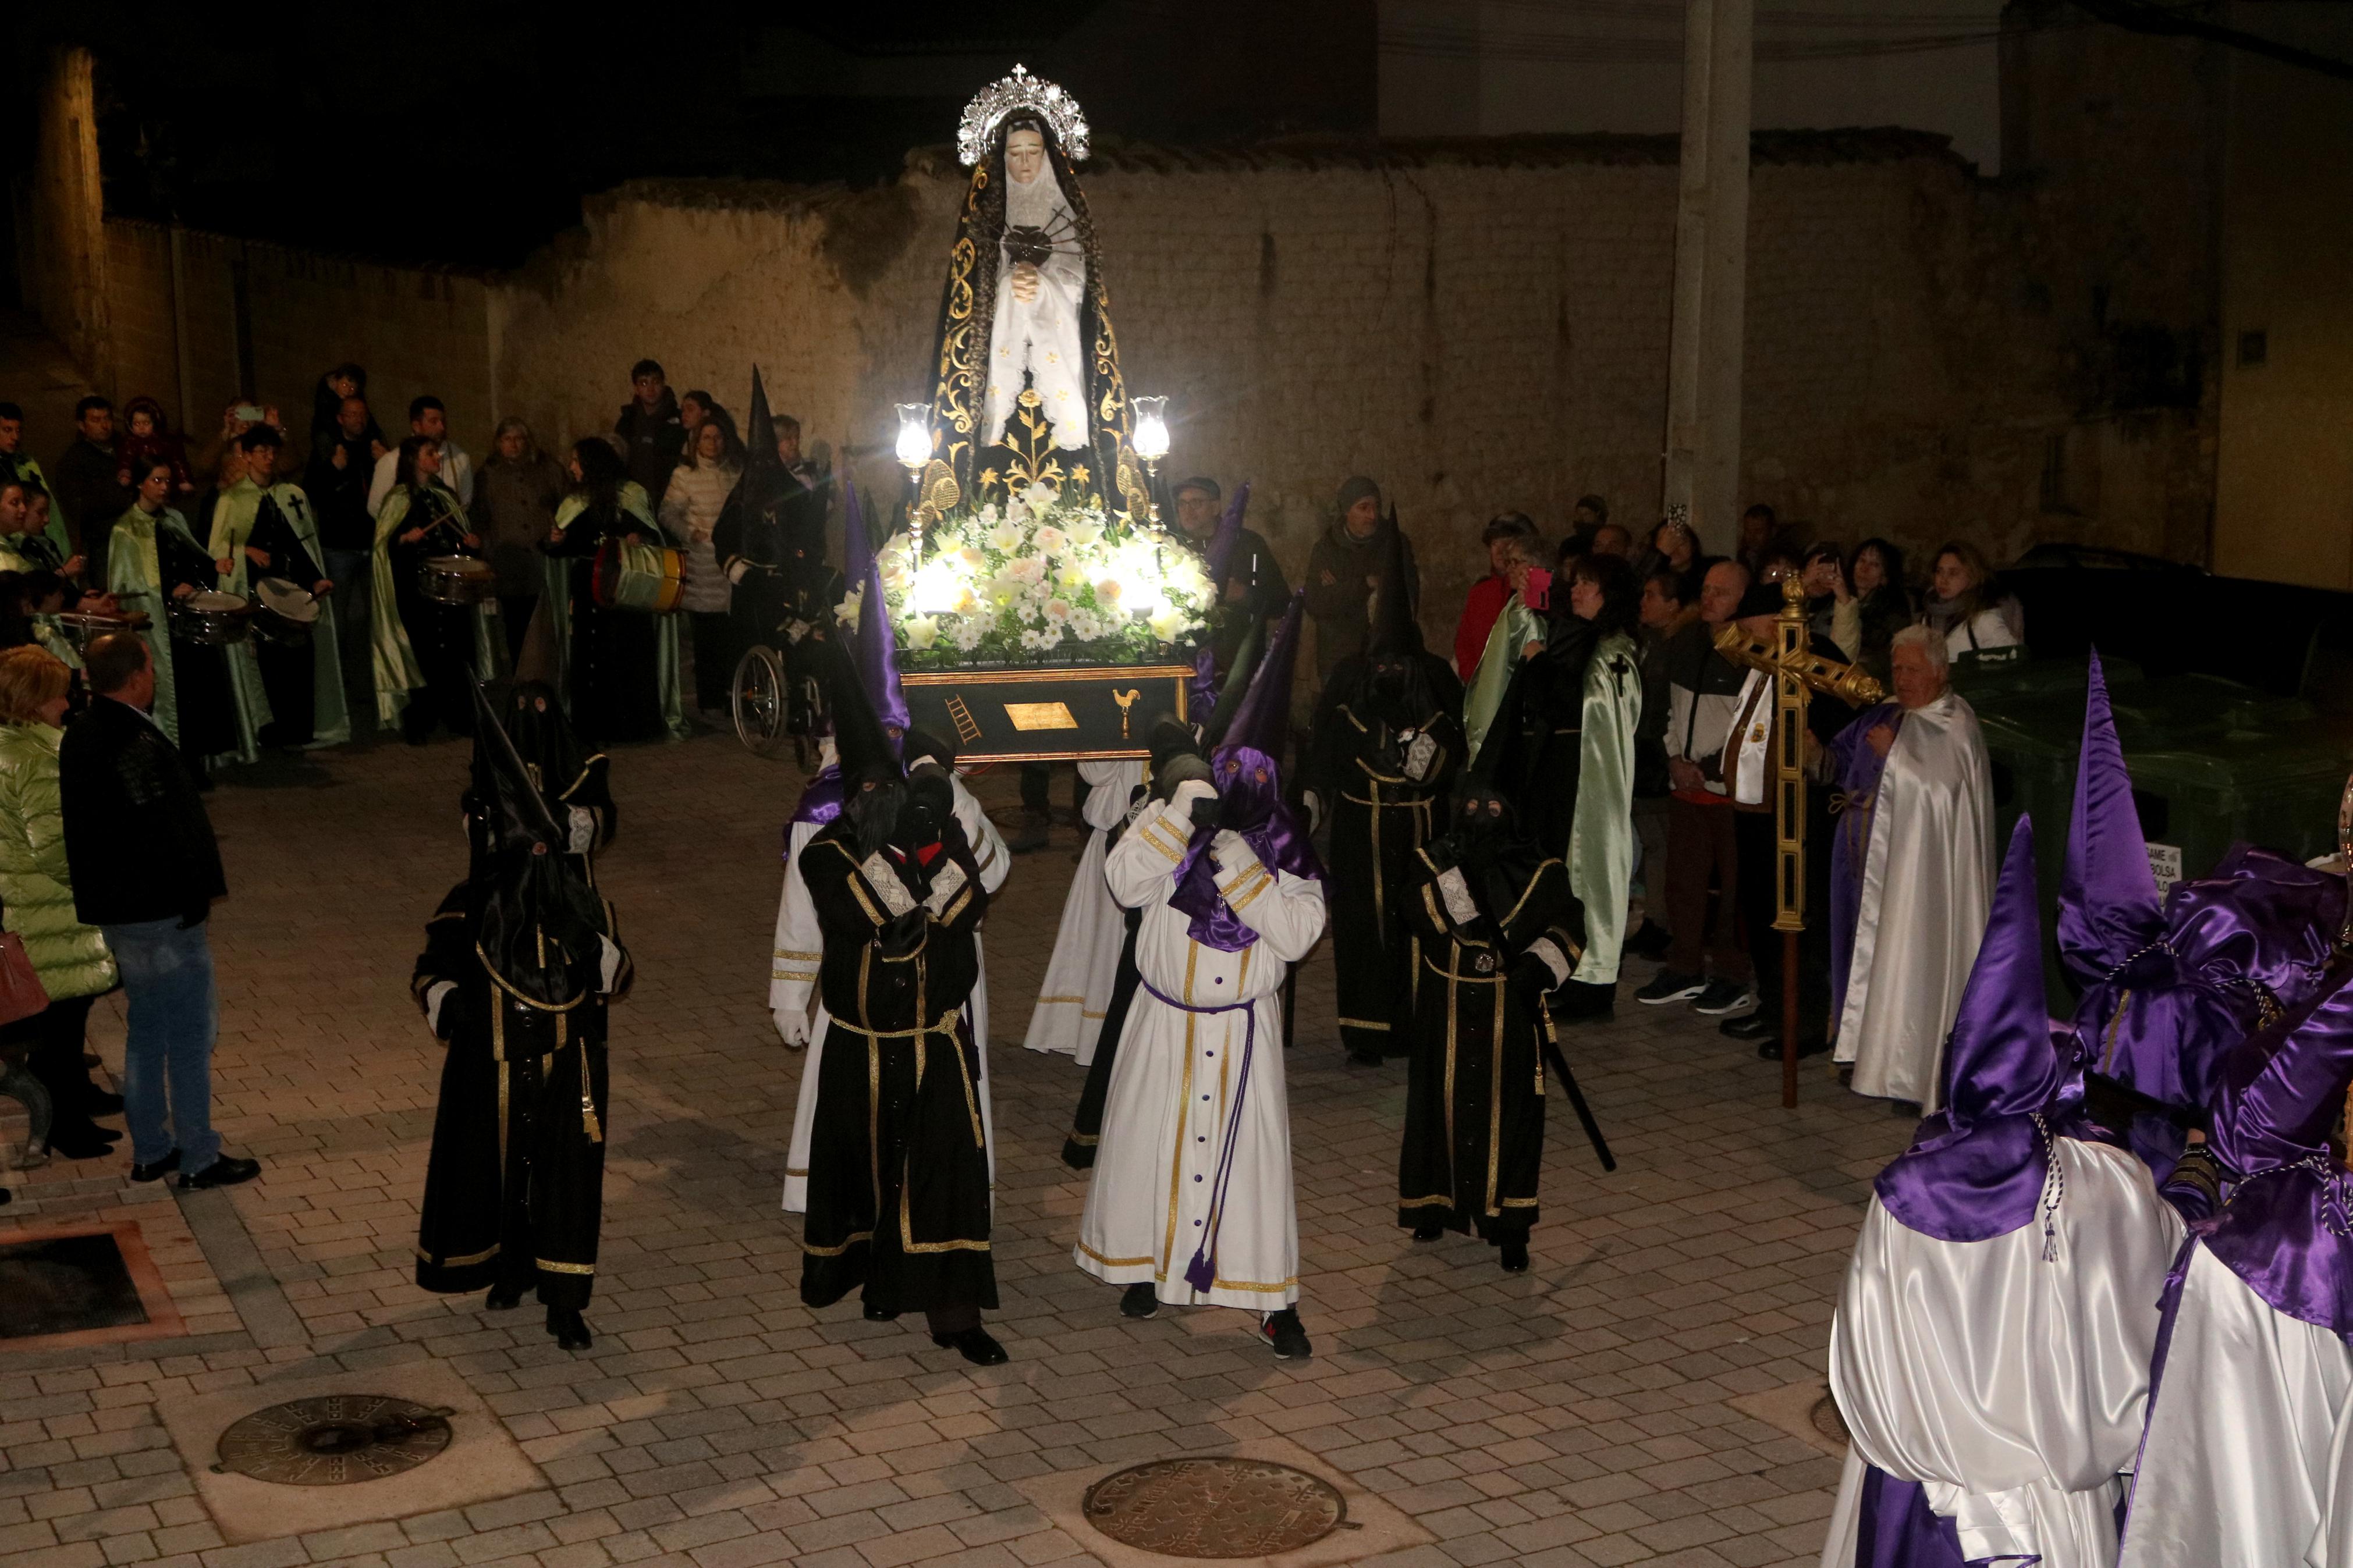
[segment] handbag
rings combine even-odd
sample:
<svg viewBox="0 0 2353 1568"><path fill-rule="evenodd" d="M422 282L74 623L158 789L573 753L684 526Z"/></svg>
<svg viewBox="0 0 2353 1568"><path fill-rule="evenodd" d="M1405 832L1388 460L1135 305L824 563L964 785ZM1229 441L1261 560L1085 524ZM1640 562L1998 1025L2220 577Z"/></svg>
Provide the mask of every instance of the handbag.
<svg viewBox="0 0 2353 1568"><path fill-rule="evenodd" d="M0 932L0 1027L42 1013L49 1005L49 998L29 958L20 933L12 931Z"/></svg>

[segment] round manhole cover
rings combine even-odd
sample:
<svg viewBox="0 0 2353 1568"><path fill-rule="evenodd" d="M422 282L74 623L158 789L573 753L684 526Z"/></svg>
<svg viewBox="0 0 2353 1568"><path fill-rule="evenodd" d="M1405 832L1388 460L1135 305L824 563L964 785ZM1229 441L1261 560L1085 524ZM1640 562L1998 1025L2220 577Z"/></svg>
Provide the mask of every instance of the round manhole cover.
<svg viewBox="0 0 2353 1568"><path fill-rule="evenodd" d="M219 1436L217 1470L288 1485L329 1486L363 1482L406 1472L443 1453L452 1439L446 1409L379 1394L333 1394L294 1401L268 1407L235 1422Z"/></svg>
<svg viewBox="0 0 2353 1568"><path fill-rule="evenodd" d="M1300 1549L1322 1540L1345 1522L1345 1501L1335 1489L1315 1477L1279 1463L1231 1458L1201 1458L1155 1461L1117 1472L1090 1487L1083 1500L1082 1514L1097 1531L1122 1544L1164 1555L1198 1559L1231 1559L1262 1557Z"/></svg>
<svg viewBox="0 0 2353 1568"><path fill-rule="evenodd" d="M1851 1434L1832 1396L1826 1393L1812 1405L1810 1417L1812 1426L1821 1436L1842 1447L1851 1445Z"/></svg>

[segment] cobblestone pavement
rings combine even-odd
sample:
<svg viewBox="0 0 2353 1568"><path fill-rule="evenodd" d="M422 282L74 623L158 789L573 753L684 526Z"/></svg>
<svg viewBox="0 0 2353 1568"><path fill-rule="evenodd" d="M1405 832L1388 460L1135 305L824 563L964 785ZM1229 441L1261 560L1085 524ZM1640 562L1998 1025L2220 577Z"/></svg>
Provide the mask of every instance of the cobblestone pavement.
<svg viewBox="0 0 2353 1568"><path fill-rule="evenodd" d="M187 1326L187 1338L79 1352L0 1352L0 1568L169 1563L174 1568L438 1568L497 1562L577 1567L1082 1563L1087 1549L1018 1489L1034 1477L1268 1437L1286 1438L1409 1515L1436 1542L1381 1560L1393 1564L1799 1564L1816 1560L1836 1462L1726 1404L1819 1376L1831 1302L1870 1178L1907 1129L1809 1070L1799 1111L1778 1108L1778 1072L1685 1010L1622 1004L1618 1023L1571 1036L1572 1056L1622 1164L1607 1177L1556 1101L1532 1271L1507 1278L1475 1241L1414 1247L1393 1222L1403 1070L1342 1068L1323 954L1303 970L1291 1079L1311 1363L1273 1362L1242 1313L1209 1309L1133 1323L1068 1259L1084 1187L1056 1158L1082 1074L1018 1048L1073 863L1074 833L1021 862L989 921L999 1163L997 1256L1009 1366L972 1370L911 1328L797 1303L797 1223L777 1204L800 1058L779 1047L764 1009L781 820L799 785L796 770L709 736L616 758L623 836L603 865L640 979L614 1022L611 1166L592 1353L557 1352L530 1310L498 1316L414 1288L410 1256L439 1057L406 994L424 917L463 867L455 805L467 751L379 745L258 770L212 796L233 890L215 919L223 1012L216 1115L232 1148L267 1162L261 1181L193 1202L124 1184L99 1161L17 1174L19 1227L98 1213L140 1219ZM223 1546L157 1408L280 1366L361 1373L429 1357L465 1372L551 1485L489 1505L241 1546ZM119 1000L93 1026L102 1052L119 1062ZM1003 812L1012 780L999 773L976 785Z"/></svg>

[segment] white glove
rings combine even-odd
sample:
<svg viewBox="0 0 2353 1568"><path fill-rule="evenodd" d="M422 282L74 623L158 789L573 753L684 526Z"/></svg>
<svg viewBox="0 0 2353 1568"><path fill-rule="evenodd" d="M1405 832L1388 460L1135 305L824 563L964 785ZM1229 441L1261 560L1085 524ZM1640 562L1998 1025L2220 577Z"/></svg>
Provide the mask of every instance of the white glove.
<svg viewBox="0 0 2353 1568"><path fill-rule="evenodd" d="M728 564L725 574L731 584L740 583L747 573L749 564L747 561L739 559Z"/></svg>
<svg viewBox="0 0 2353 1568"><path fill-rule="evenodd" d="M425 1010L428 1029L437 1038L440 1037L438 1014L445 1000L457 988L454 982L441 981L429 987L426 994Z"/></svg>
<svg viewBox="0 0 2353 1568"><path fill-rule="evenodd" d="M783 1043L788 1048L797 1050L806 1048L810 1039L810 1021L805 1010L794 1007L776 1009L772 1015Z"/></svg>
<svg viewBox="0 0 2353 1568"><path fill-rule="evenodd" d="M1255 851L1242 836L1233 830L1221 828L1214 836L1210 845L1212 858L1221 870L1232 872L1259 863Z"/></svg>
<svg viewBox="0 0 2353 1568"><path fill-rule="evenodd" d="M621 949L600 931L598 938L600 948L600 990L608 994L613 990L625 956Z"/></svg>
<svg viewBox="0 0 2353 1568"><path fill-rule="evenodd" d="M1203 780L1187 780L1177 786L1171 798L1168 814L1180 818L1189 818L1192 803L1196 800L1208 800L1217 798L1217 792L1212 784Z"/></svg>
<svg viewBox="0 0 2353 1568"><path fill-rule="evenodd" d="M1307 812L1311 836L1320 830L1324 813L1320 792L1308 791L1303 797Z"/></svg>

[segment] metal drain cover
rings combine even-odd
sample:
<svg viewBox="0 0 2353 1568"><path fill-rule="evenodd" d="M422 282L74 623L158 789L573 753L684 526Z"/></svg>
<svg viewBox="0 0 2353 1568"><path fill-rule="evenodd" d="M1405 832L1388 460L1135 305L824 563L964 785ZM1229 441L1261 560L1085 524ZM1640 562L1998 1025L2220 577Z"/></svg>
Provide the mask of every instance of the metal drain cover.
<svg viewBox="0 0 2353 1568"><path fill-rule="evenodd" d="M1198 1458L1155 1461L1122 1470L1097 1482L1085 1494L1082 1512L1094 1530L1124 1545L1166 1556L1198 1559L1252 1559L1297 1550L1320 1541L1345 1523L1345 1501L1335 1489L1313 1475L1279 1463L1232 1458Z"/></svg>
<svg viewBox="0 0 2353 1568"><path fill-rule="evenodd" d="M1814 1429L1825 1437L1841 1446L1851 1446L1851 1434L1832 1396L1825 1392L1811 1408L1809 1417Z"/></svg>
<svg viewBox="0 0 2353 1568"><path fill-rule="evenodd" d="M218 1441L216 1471L240 1474L273 1483L301 1486L337 1486L374 1480L409 1471L441 1454L452 1442L448 1409L385 1395L359 1394L319 1396L273 1405L241 1418L224 1431Z"/></svg>

